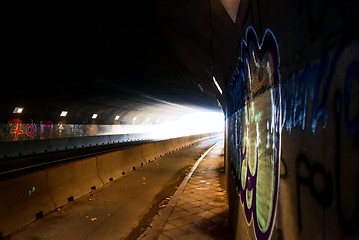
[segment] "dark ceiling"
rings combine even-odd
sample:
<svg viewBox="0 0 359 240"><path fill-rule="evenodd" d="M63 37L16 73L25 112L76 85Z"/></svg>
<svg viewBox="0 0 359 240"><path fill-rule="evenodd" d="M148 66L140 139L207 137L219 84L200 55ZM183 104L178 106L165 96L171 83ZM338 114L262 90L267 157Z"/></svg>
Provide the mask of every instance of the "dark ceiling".
<svg viewBox="0 0 359 240"><path fill-rule="evenodd" d="M53 6L9 7L6 11L6 18L2 32L4 57L5 60L2 85L1 122L6 122L13 117L12 112L15 106L23 106L25 109L23 117L34 121L47 120L55 121L60 111L65 109L69 111L70 123L86 123L89 115L97 111L102 117L99 121L104 124L108 123L106 119L119 112L141 111L149 106L156 107L160 110L170 106L198 107L210 110L220 111L224 102L212 79L212 73L223 88L229 76L237 55L238 35L239 30L219 1L202 1L154 0L114 5L102 6Z"/></svg>

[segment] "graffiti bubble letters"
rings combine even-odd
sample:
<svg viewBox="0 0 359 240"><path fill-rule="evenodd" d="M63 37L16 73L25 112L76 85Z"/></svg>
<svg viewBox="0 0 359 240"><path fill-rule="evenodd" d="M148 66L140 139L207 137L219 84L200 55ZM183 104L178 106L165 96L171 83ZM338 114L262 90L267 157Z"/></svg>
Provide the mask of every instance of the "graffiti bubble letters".
<svg viewBox="0 0 359 240"><path fill-rule="evenodd" d="M21 136L24 133L22 129L21 131L21 125L22 121L18 119L13 119L8 121L8 125L11 127L10 132L12 135L13 133L13 141L17 141L20 134Z"/></svg>
<svg viewBox="0 0 359 240"><path fill-rule="evenodd" d="M35 124L31 122L32 123L26 124L26 135L29 136L30 139L33 140L36 134L36 132L37 128Z"/></svg>
<svg viewBox="0 0 359 240"><path fill-rule="evenodd" d="M23 125L24 125L25 125L24 130L25 128L25 135L32 140L35 138L37 130L37 126L33 122L26 124L23 124L20 119L12 119L8 121L8 125L10 126L10 132L13 136L12 141L18 141L20 136L24 135L24 131L22 129ZM40 139L51 138L53 134L53 126L52 122L48 121L41 121L40 124ZM23 140L22 137L21 140Z"/></svg>
<svg viewBox="0 0 359 240"><path fill-rule="evenodd" d="M252 27L248 27L245 38L242 42L240 56L229 86L229 134L229 157L232 171L235 177L237 190L243 207L248 225L254 224L256 239L269 239L273 232L278 199L281 126L280 112L281 108L279 65L280 65L278 45L273 33L269 29L265 31L261 42L259 42L256 32Z"/></svg>

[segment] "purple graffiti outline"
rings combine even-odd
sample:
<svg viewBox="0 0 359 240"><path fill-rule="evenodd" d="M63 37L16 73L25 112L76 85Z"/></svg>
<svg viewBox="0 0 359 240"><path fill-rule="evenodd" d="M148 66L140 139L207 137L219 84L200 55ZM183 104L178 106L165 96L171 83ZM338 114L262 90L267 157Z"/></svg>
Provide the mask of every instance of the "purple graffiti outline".
<svg viewBox="0 0 359 240"><path fill-rule="evenodd" d="M260 45L254 27L250 26L247 29L245 39L241 41L240 55L238 59L238 64L230 83L229 88L231 96L234 97L233 102L229 109L231 113L238 113L243 116L242 108L248 98L248 90L245 85L248 79L245 79L247 67L248 66L251 52L249 46L254 43L255 47L254 52L256 58L260 61L262 61L266 53L270 53L275 63L273 74L273 100L274 107L272 110L274 129L276 135L275 150L273 154L274 164L273 172L274 178L274 186L272 200L272 207L268 227L263 233L260 228L257 213L257 203L256 199L257 189L258 153L256 159L255 173L252 175L248 166L246 170L246 175L245 186L242 188L241 179L241 170L247 154L247 146L242 146L243 153L241 149L235 149L239 152L239 157L231 159L232 169L235 173L237 185L237 191L240 197L248 225L250 225L253 218L255 234L257 239L269 239L273 230L276 214L279 189L279 165L280 155L281 133L281 112L280 103L281 99L279 67L280 63L278 45L275 37L271 30L267 29L264 34ZM246 192L252 192L253 199L249 205L246 200ZM238 90L236 86L242 83L242 89ZM241 126L239 134L244 132ZM238 139L237 133L234 139ZM241 148L241 142L238 147Z"/></svg>

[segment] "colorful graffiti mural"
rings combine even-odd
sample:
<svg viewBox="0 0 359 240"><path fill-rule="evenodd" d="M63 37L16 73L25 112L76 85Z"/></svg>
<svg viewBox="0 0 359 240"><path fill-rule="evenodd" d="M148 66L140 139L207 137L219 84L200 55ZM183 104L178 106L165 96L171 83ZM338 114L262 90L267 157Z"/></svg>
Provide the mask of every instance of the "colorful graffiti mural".
<svg viewBox="0 0 359 240"><path fill-rule="evenodd" d="M229 139L229 149L231 168L236 181L237 191L243 207L248 225L253 223L256 239L267 239L271 236L274 226L279 187L279 169L281 138L281 94L279 68L280 64L278 44L274 35L268 28L263 34L263 38L259 41L255 30L250 25L247 29L245 38L242 42L238 64L229 85L229 131L231 135Z"/></svg>
<svg viewBox="0 0 359 240"><path fill-rule="evenodd" d="M28 123L23 123L22 119L10 119L7 124L0 124L0 129L2 133L0 141L2 142L9 141L31 140L40 139L47 139L56 138L64 136L70 137L77 135L72 134L72 131L68 131L67 130L68 134L66 134L65 124L61 122L54 124L50 121L40 121L39 125L31 121Z"/></svg>
<svg viewBox="0 0 359 240"><path fill-rule="evenodd" d="M284 231L283 235L294 234L301 237L314 236L325 236L330 230L336 236L355 237L359 228L359 212L358 197L359 192L358 159L359 114L358 110L359 70L359 44L358 40L342 41L331 50L323 53L321 57L293 74L287 79L280 79L279 69L280 65L279 50L274 33L267 29L260 41L254 28L249 26L241 46L237 65L228 87L228 157L236 188L248 227L254 231L253 237L257 239L270 239L280 227L276 223L277 205L280 199L279 190L280 165L284 165L282 181L295 184L285 190L292 189L285 196L293 196L293 203L287 203L283 206L289 207L296 203L297 212L290 217L281 215L282 219L292 218L296 214L297 227L287 227L293 231L299 231L290 233ZM318 214L314 216L310 208L323 209L323 215ZM283 143L292 146L286 149L285 155L291 158L282 159L283 151ZM299 144L290 143L287 139L298 140ZM321 225L321 229L314 228Z"/></svg>
<svg viewBox="0 0 359 240"><path fill-rule="evenodd" d="M21 141L36 140L51 139L71 137L82 137L99 135L112 134L124 134L131 133L130 127L121 124L113 125L82 124L66 124L62 122L54 123L50 121L41 121L38 123L34 123L32 120L28 123L24 122L20 119L10 119L7 124L0 124L0 142L12 142Z"/></svg>

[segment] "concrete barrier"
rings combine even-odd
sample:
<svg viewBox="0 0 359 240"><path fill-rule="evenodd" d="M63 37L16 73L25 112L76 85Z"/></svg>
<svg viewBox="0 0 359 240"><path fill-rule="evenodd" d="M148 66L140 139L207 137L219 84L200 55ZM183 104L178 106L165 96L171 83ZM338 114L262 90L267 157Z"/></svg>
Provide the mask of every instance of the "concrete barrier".
<svg viewBox="0 0 359 240"><path fill-rule="evenodd" d="M141 146L142 150L142 154L145 161L147 162L152 161L162 156L166 151L163 146L163 141L159 141L154 143L144 144Z"/></svg>
<svg viewBox="0 0 359 240"><path fill-rule="evenodd" d="M88 193L93 189L97 189L110 182L119 178L124 174L128 173L140 167L144 164L157 159L171 152L189 145L196 142L215 136L215 134L203 134L201 135L189 136L150 143L117 151L106 153L96 155L50 167L47 169L6 180L0 181L0 189L2 196L0 199L0 237L6 236L54 210Z"/></svg>
<svg viewBox="0 0 359 240"><path fill-rule="evenodd" d="M52 167L47 170L48 174L48 179L49 193L56 205L56 207L62 206L68 203L68 201L72 201L80 197L94 189L101 187L103 184L97 173L97 163L96 156L94 156L71 162Z"/></svg>
<svg viewBox="0 0 359 240"><path fill-rule="evenodd" d="M165 155L171 153L174 149L175 151L175 147L173 139L169 139L171 140L164 141L162 142L163 146L164 152Z"/></svg>
<svg viewBox="0 0 359 240"><path fill-rule="evenodd" d="M98 156L97 160L98 168L98 172L99 176L104 184L106 184L111 181L117 179L122 176L125 168L123 165L125 165L124 160L126 155L126 151L115 151L117 152L112 152L104 154Z"/></svg>
<svg viewBox="0 0 359 240"><path fill-rule="evenodd" d="M129 148L124 150L124 157L122 160L123 163L121 165L124 173L128 173L134 170L139 167L143 164L145 163L145 161L142 154L141 147L142 146L135 146L137 147Z"/></svg>
<svg viewBox="0 0 359 240"><path fill-rule="evenodd" d="M0 189L1 193L0 204L0 235L5 236L19 229L52 211L56 207L49 193L47 182L48 175L46 171L40 171L6 180L0 182Z"/></svg>
<svg viewBox="0 0 359 240"><path fill-rule="evenodd" d="M97 160L97 165L98 173L104 184L119 178L123 175L128 173L143 165L145 161L142 154L142 149L140 145L135 147L129 148L119 151L112 152L98 155Z"/></svg>

